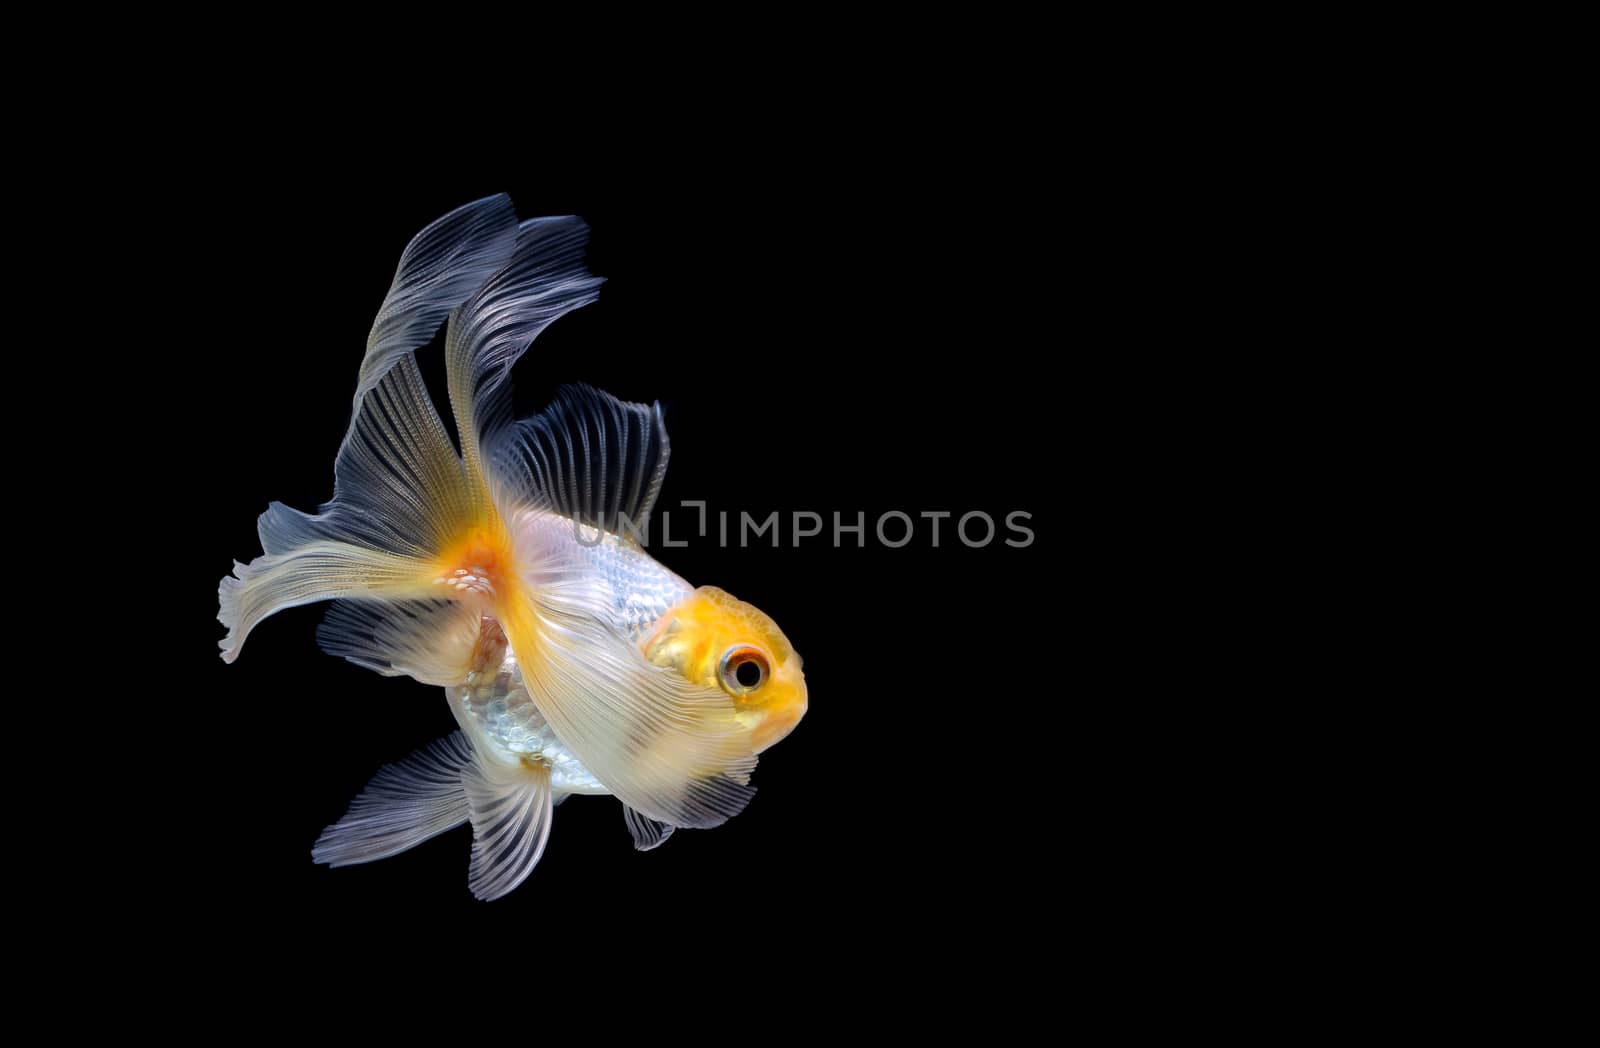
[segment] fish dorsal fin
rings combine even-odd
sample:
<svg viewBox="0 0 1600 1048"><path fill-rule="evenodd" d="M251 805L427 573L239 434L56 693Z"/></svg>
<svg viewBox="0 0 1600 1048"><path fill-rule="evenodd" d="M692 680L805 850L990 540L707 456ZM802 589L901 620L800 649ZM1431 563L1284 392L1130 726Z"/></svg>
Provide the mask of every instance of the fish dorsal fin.
<svg viewBox="0 0 1600 1048"><path fill-rule="evenodd" d="M585 385L561 386L553 402L541 413L515 423L496 447L493 462L495 474L518 502L544 508L614 535L641 541L647 534L649 517L665 475L670 446L659 405L628 403Z"/></svg>
<svg viewBox="0 0 1600 1048"><path fill-rule="evenodd" d="M660 846L671 836L675 828L670 824L646 817L624 803L623 808L626 823L637 850L648 851Z"/></svg>
<svg viewBox="0 0 1600 1048"><path fill-rule="evenodd" d="M485 901L500 898L522 884L539 861L549 836L553 804L549 770L538 763L509 766L490 764L480 759L462 770L461 779L469 805L474 837L468 885L474 896Z"/></svg>
<svg viewBox="0 0 1600 1048"><path fill-rule="evenodd" d="M324 831L313 848L313 861L338 867L369 862L395 855L465 822L469 817L468 802L461 781L461 771L475 759L464 735L458 731L380 770L352 803L344 818Z"/></svg>

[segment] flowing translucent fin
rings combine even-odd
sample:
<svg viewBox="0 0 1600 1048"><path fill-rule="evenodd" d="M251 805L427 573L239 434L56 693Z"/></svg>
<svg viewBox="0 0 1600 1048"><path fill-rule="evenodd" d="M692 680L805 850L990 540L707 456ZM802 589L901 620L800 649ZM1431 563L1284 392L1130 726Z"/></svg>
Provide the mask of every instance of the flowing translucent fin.
<svg viewBox="0 0 1600 1048"><path fill-rule="evenodd" d="M755 762L749 730L737 720L732 702L721 689L694 684L668 669L653 665L614 622L613 594L595 582L567 517L617 533L623 516L643 524L662 481L669 449L658 409L625 403L587 387L567 387L544 413L518 423L497 450L494 471L501 486L501 505L530 507L510 516L524 584L497 605L497 613L541 712L580 761L622 801L648 817L677 826L716 826L742 809L753 793L747 783Z"/></svg>
<svg viewBox="0 0 1600 1048"><path fill-rule="evenodd" d="M707 827L720 824L745 806L753 792L747 783L755 765L750 731L738 719L732 702L721 689L694 684L672 670L650 663L613 618L614 593L596 578L567 521L529 510L511 521L524 582L496 605L496 615L517 657L531 696L555 732L585 767L624 802L650 818L680 826Z"/></svg>
<svg viewBox="0 0 1600 1048"><path fill-rule="evenodd" d="M475 654L482 620L480 611L475 607L442 599L385 604L367 601L339 600L331 606L316 634L323 651L387 676L407 675L426 684L448 686L459 684L476 668Z"/></svg>
<svg viewBox="0 0 1600 1048"><path fill-rule="evenodd" d="M665 842L674 832L673 826L649 818L640 814L624 804L623 809L625 820L637 850L644 851L652 850Z"/></svg>
<svg viewBox="0 0 1600 1048"><path fill-rule="evenodd" d="M614 532L625 514L642 525L664 475L668 446L658 410L628 405L586 387L567 388L548 411L497 435L507 372L539 331L557 316L592 299L597 284L581 266L584 229L573 218L529 222L520 227L514 260L452 315L447 341L448 384L471 484L489 493L509 520L520 584L497 587L494 608L540 710L578 759L621 798L646 816L676 825L712 826L741 810L752 794L747 781L755 763L748 730L736 720L731 700L719 689L696 686L649 661L612 620L612 597L573 555L577 550L570 525L526 541L521 522L542 517L526 510L543 507Z"/></svg>
<svg viewBox="0 0 1600 1048"><path fill-rule="evenodd" d="M351 425L336 459L334 497L313 516L274 502L257 522L264 555L237 569L219 585L219 618L230 632L221 644L225 661L234 661L254 624L285 607L338 597L409 600L441 596L430 588L442 569L440 554L469 546L474 535L487 533L492 547L498 521L480 484L472 484L427 393L411 351L427 341L449 313L512 259L518 229L510 199L501 194L461 207L423 229L405 249L389 291L373 325L359 379ZM445 596L460 600L480 593L452 588ZM413 651L422 638L412 637L408 647Z"/></svg>
<svg viewBox="0 0 1600 1048"><path fill-rule="evenodd" d="M509 420L510 370L540 332L563 314L594 301L604 279L591 276L582 261L588 238L587 226L574 216L531 219L517 227L515 249L508 265L480 288L451 315L446 340L449 395L469 472L481 473L483 458Z"/></svg>
<svg viewBox="0 0 1600 1048"><path fill-rule="evenodd" d="M487 533L499 522L480 486L470 484L411 356L405 353L365 397L335 466L335 496L313 516L274 502L257 523L265 556L235 568L238 579L224 578L219 591L220 619L231 631L221 644L225 661L234 661L254 624L284 607L340 597L407 599L466 596L466 592L450 586L444 593L434 581L450 569L438 557L475 530Z"/></svg>
<svg viewBox="0 0 1600 1048"><path fill-rule="evenodd" d="M483 504L471 485L411 355L402 355L364 399L335 463L335 493L313 516L274 502L258 521L258 533L266 553L282 552L318 539L343 541L416 557L429 557L453 540L481 514Z"/></svg>
<svg viewBox="0 0 1600 1048"><path fill-rule="evenodd" d="M426 344L450 312L510 261L517 236L517 221L510 197L500 194L466 204L430 224L412 239L402 254L394 279L371 329L354 400L354 411L358 411L363 397L403 355Z"/></svg>
<svg viewBox="0 0 1600 1048"><path fill-rule="evenodd" d="M547 842L552 819L552 796L549 771L541 765L504 766L487 764L480 760L463 769L460 777L469 805L474 834L469 886L474 896L485 901L500 898L522 884L539 861Z"/></svg>
<svg viewBox="0 0 1600 1048"><path fill-rule="evenodd" d="M569 385L558 390L555 401L540 414L517 422L495 446L492 473L518 504L544 508L627 539L646 537L649 516L665 475L670 447L659 405L630 404L585 385Z"/></svg>
<svg viewBox="0 0 1600 1048"><path fill-rule="evenodd" d="M221 643L223 660L234 661L250 631L263 619L285 608L346 596L388 597L397 600L425 598L432 595L430 584L417 561L349 544L317 541L283 554L268 554L246 565L235 562L235 576L223 577L219 586L219 621L230 631Z"/></svg>
<svg viewBox="0 0 1600 1048"><path fill-rule="evenodd" d="M383 767L351 805L345 816L322 832L312 851L314 861L338 867L373 861L395 855L469 820L468 800L462 784L462 770L475 759L463 734L458 731L425 747L400 762Z"/></svg>

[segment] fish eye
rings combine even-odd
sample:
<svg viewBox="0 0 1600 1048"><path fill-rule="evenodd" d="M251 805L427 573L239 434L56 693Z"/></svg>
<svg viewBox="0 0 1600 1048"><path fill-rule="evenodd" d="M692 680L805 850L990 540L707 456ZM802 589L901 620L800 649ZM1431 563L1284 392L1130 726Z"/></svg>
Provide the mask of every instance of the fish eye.
<svg viewBox="0 0 1600 1048"><path fill-rule="evenodd" d="M731 694L737 696L749 694L762 686L771 672L766 654L755 646L741 644L729 648L722 656L719 664L718 675L722 687Z"/></svg>

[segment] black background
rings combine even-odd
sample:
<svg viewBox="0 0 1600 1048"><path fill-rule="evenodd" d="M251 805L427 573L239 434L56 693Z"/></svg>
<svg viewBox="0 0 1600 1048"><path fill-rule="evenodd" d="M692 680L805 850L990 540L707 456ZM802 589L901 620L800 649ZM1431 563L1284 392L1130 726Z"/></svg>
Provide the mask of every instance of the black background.
<svg viewBox="0 0 1600 1048"><path fill-rule="evenodd" d="M1363 387L1392 385L1384 325L1361 312L1374 287L1389 296L1414 244L1383 260L1390 215L1394 163L1329 126L1298 94L1201 49L1202 72L1150 58L1147 36L1033 36L1052 56L1029 55L1010 26L993 71L969 50L897 38L882 51L919 54L939 71L905 77L874 56L875 90L858 93L828 50L805 51L785 99L663 45L675 75L599 93L585 76L558 97L527 83L503 117L480 105L423 120L415 104L449 92L411 53L363 46L371 100L318 93L301 53L268 47L259 74L235 47L182 46L215 57L215 76L117 41L136 68L89 96L41 80L17 119L50 128L49 144L19 139L17 218L44 227L43 246L19 248L15 312L46 330L18 339L15 418L28 428L19 466L46 474L10 507L25 563L29 617L70 653L13 680L14 757L33 749L11 869L44 883L12 890L8 915L67 961L49 969L23 941L20 963L72 990L69 1013L133 1019L107 992L134 986L159 1013L249 1029L301 1001L346 1003L360 1014L523 1034L551 1017L743 1039L811 1014L844 1030L838 992L891 1009L888 1020L1001 1031L1017 997L1046 1006L1053 1033L1099 1003L1115 1023L1194 1017L1303 978L1304 913L1353 896L1304 881L1346 850L1297 793L1293 773L1325 731L1388 731L1334 698L1372 609L1341 610L1330 651L1308 610L1347 535L1310 536L1308 520L1366 534L1389 507L1348 526L1317 449L1380 423ZM329 870L310 863L310 845L379 767L452 730L440 691L359 670L316 650L317 608L290 609L259 626L235 666L217 658L216 581L258 550L253 521L271 499L309 510L326 498L365 336L406 240L447 209L506 190L524 215L576 213L589 220L602 298L544 333L515 375L524 412L566 380L665 405L674 448L661 506L692 498L750 512L1031 511L1031 548L932 546L924 528L912 545L656 549L692 583L720 585L773 615L805 658L812 708L796 732L762 757L751 807L727 825L634 853L613 798L574 798L559 810L543 862L510 898L484 905L468 895L465 828L367 868ZM477 63L484 49L448 21L427 23L428 45ZM605 1012L547 992L554 977L577 976L617 1001ZM430 987L414 997L349 984L413 973ZM213 986L254 996L249 1011L211 1010ZM673 97L682 71L706 76L696 99ZM718 1010L737 997L760 1009L751 1025ZM1316 841L1299 853L1282 846L1298 825ZM1387 857L1357 878L1387 885ZM1271 966L1228 964L1230 947ZM537 70L535 57L482 66ZM1109 72L1078 58L1109 50Z"/></svg>
<svg viewBox="0 0 1600 1048"><path fill-rule="evenodd" d="M1073 724L1087 707L1068 679L1077 641L1067 521L1104 435L1107 387L1094 381L1121 306L1105 204L1067 206L1046 170L1019 158L1007 177L968 181L906 167L773 173L735 167L701 178L637 162L602 172L535 163L486 164L471 173L253 170L246 200L226 192L250 159L233 156L221 174L173 193L194 256L193 293L168 329L203 360L200 396L156 390L165 440L194 450L182 469L139 478L184 510L181 583L158 627L185 696L158 723L174 756L163 772L187 815L146 828L139 847L176 925L220 928L230 951L242 940L312 953L374 950L370 929L465 942L528 934L592 945L648 934L708 948L778 931L833 945L852 959L979 946L995 935L1053 934L1083 855L1073 849L1107 789L1082 771L1097 746ZM681 832L654 853L634 853L615 799L576 797L560 807L543 861L508 899L480 904L465 889L471 831L461 828L379 864L333 871L310 862L310 845L379 767L454 729L441 689L368 673L318 651L313 636L321 607L290 609L259 625L234 666L217 659L216 583L232 563L259 553L253 522L271 499L309 510L327 498L365 335L407 240L452 206L507 190L522 216L577 213L591 224L590 269L608 279L599 301L555 323L514 372L518 407L532 413L560 382L585 381L628 400L662 401L673 448L660 510L690 545L652 552L693 584L716 584L772 614L804 658L811 710L794 734L761 757L751 807L718 830ZM693 498L730 513L783 514L783 545L725 549L692 535ZM947 510L937 549L925 519L907 548L885 549L871 531L878 514ZM992 544L972 550L956 539L954 518L974 509L1003 522ZM830 542L833 513L868 519L864 549ZM789 515L799 509L822 514L826 533L794 547ZM1034 544L1008 548L1004 516L1027 510ZM436 391L442 372L437 341L418 355Z"/></svg>

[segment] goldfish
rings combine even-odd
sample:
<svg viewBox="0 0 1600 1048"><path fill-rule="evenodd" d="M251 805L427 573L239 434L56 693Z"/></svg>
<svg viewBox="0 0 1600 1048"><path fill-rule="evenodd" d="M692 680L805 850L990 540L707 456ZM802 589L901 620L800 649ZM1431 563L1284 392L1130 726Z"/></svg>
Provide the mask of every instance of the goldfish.
<svg viewBox="0 0 1600 1048"><path fill-rule="evenodd" d="M332 600L316 638L324 651L386 676L406 676L443 690L459 730L379 772L313 846L313 861L337 867L388 858L466 822L473 832L468 886L478 899L498 899L525 882L545 851L555 806L574 794L615 796L638 849L656 848L678 828L713 828L746 808L758 755L793 731L809 706L801 659L771 617L717 587L691 585L652 557L642 543L667 468L669 442L660 405L629 404L587 386L564 386L542 413L513 419L510 372L542 330L566 313L596 301L601 282L584 265L588 228L576 216L519 219L503 193L462 206L425 227L405 248L360 360L351 424L336 454L334 496L313 515L273 502L257 522L262 553L219 583L222 659L232 664L255 626L283 608ZM421 376L416 355L445 326L446 397L457 435L453 440Z"/></svg>

